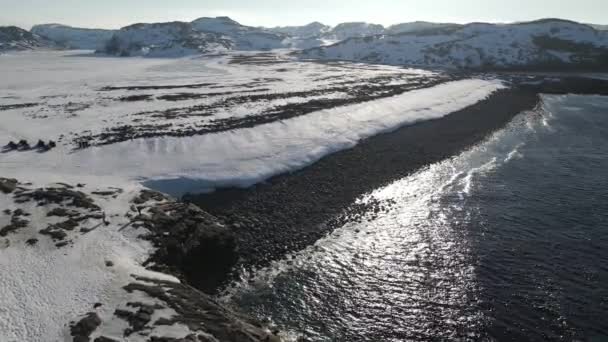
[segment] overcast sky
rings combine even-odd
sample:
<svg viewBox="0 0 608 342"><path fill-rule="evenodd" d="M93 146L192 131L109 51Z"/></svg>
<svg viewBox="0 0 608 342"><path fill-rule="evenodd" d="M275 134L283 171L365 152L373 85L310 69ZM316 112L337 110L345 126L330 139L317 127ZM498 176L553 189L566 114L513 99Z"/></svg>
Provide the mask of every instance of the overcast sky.
<svg viewBox="0 0 608 342"><path fill-rule="evenodd" d="M152 22L177 20L187 21L204 16L220 16L227 15L244 24L255 26L300 25L316 20L330 25L350 21L366 21L385 25L418 20L465 23L473 21L504 22L522 21L550 17L556 17L597 24L608 24L608 0L415 0L301 0L297 1L273 0L105 0L0 0L0 25L15 25L28 28L32 25L42 23L61 23L75 26L117 28L137 22Z"/></svg>

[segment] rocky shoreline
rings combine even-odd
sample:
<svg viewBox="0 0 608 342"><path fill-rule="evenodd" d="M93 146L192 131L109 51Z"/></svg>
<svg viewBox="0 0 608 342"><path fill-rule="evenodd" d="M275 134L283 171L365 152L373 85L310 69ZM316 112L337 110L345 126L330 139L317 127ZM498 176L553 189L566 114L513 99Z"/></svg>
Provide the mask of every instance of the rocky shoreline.
<svg viewBox="0 0 608 342"><path fill-rule="evenodd" d="M513 85L510 89L498 91L485 100L441 119L422 122L393 132L370 138L351 149L335 153L300 171L278 176L247 189L223 189L210 194L184 196L184 200L195 204L226 222L234 233L236 241L238 259L231 274L222 274L203 280L202 288L220 290L236 277L240 276L239 272L266 266L271 262L282 258L290 253L300 251L347 222L360 220L362 215L370 212L376 215L385 210L391 203L370 202L354 204L356 200L368 192L406 176L427 165L450 157L482 141L495 131L502 128L519 113L533 109L539 105L540 93L555 94L608 94L608 81L571 77L565 77L558 80L541 76L514 76L500 76Z"/></svg>

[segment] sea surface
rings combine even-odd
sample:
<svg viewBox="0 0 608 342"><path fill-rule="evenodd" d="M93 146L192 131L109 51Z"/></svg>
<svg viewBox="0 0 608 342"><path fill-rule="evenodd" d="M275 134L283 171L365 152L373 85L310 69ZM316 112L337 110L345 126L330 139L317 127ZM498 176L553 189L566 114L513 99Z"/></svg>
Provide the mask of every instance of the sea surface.
<svg viewBox="0 0 608 342"><path fill-rule="evenodd" d="M320 341L608 341L608 98L595 96L543 96L543 106L537 110L520 114L507 127L465 153L429 167L374 192L361 201L371 198L393 200L394 204L387 214L371 214L359 223L349 223L307 249L256 273L253 280L243 282L227 290L223 299L258 318L271 323L291 340Z"/></svg>

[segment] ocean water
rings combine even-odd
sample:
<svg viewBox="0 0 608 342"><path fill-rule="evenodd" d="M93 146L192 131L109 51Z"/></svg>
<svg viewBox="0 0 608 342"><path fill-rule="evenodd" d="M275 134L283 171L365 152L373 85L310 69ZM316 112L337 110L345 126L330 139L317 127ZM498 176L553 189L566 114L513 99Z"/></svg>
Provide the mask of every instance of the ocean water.
<svg viewBox="0 0 608 342"><path fill-rule="evenodd" d="M452 159L433 165L370 194L362 202L372 197L396 201L389 213L375 217L372 213L360 223L347 224L309 248L256 273L253 280L243 282L227 290L223 299L258 318L272 323L289 339L311 341L553 341L608 341L608 98L589 96L544 96L542 109L520 114L513 122L483 143Z"/></svg>

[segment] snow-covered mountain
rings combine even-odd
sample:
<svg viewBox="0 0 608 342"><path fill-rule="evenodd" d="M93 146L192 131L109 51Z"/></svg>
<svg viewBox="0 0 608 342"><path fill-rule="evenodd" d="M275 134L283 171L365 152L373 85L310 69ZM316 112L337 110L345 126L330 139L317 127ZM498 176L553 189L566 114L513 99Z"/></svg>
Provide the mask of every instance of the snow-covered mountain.
<svg viewBox="0 0 608 342"><path fill-rule="evenodd" d="M264 29L242 25L228 17L222 17L212 18L204 17L192 21L192 27L196 30L203 32L210 32L224 35L230 38L234 43L235 48L239 50L266 50L286 47L285 44L286 35L269 31Z"/></svg>
<svg viewBox="0 0 608 342"><path fill-rule="evenodd" d="M101 49L107 41L111 38L116 31L114 30L80 28L77 28L59 24L43 24L32 27L31 32L38 35L46 38L54 42L60 46L71 49Z"/></svg>
<svg viewBox="0 0 608 342"><path fill-rule="evenodd" d="M37 35L15 26L5 26L0 28L0 52L12 50L25 50L41 48L50 48L54 47L53 43Z"/></svg>
<svg viewBox="0 0 608 342"><path fill-rule="evenodd" d="M547 68L568 67L583 68L608 68L608 32L598 31L587 25L556 19L546 19L532 22L513 24L493 24L475 23L458 27L434 29L427 31L390 35L386 34L362 38L352 38L330 46L310 49L301 53L302 57L310 58L351 60L400 65L410 65L428 67L475 69L492 68Z"/></svg>
<svg viewBox="0 0 608 342"><path fill-rule="evenodd" d="M330 32L332 27L323 24L319 22L313 22L303 26L289 26L269 28L268 30L272 32L280 33L289 35L293 37L304 38L302 39L320 37Z"/></svg>
<svg viewBox="0 0 608 342"><path fill-rule="evenodd" d="M233 48L233 42L229 39L218 33L202 32L195 29L191 23L179 22L167 22L169 23L137 24L125 27L116 32L106 44L102 51L109 54L121 56L177 57L186 55L224 51Z"/></svg>

